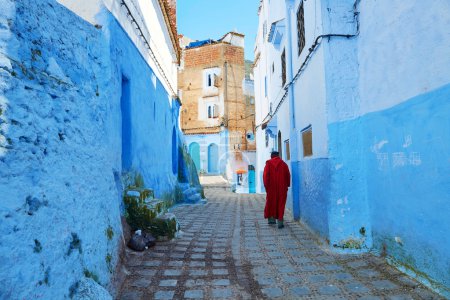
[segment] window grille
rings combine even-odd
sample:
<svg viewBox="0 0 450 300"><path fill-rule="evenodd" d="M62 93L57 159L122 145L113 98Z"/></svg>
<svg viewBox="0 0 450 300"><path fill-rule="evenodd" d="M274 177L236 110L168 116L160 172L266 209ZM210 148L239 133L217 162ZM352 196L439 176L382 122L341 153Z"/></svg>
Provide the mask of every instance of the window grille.
<svg viewBox="0 0 450 300"><path fill-rule="evenodd" d="M298 44L298 55L299 57L302 51L305 46L305 33L304 14L304 6L303 2L302 2L299 7L298 11L297 12L297 24Z"/></svg>

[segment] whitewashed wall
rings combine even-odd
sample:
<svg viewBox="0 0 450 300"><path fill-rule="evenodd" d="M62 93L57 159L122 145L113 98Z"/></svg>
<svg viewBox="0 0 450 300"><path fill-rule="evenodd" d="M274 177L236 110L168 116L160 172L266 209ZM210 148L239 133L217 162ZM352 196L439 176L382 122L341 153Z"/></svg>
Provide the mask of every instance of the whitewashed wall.
<svg viewBox="0 0 450 300"><path fill-rule="evenodd" d="M131 23L131 19L127 14L127 10L121 5L119 0L56 0L64 5L90 23L102 25L106 22L99 17L100 9L105 8L111 12L136 46L149 65L154 70L161 82L169 93L173 94L177 92L177 69L175 48L171 40L169 30L165 22L163 13L157 0L127 0L125 1L139 24L157 59L158 63L153 59L141 37L140 38L134 24ZM157 64L161 66L165 75L169 82L167 83L162 72L159 68Z"/></svg>

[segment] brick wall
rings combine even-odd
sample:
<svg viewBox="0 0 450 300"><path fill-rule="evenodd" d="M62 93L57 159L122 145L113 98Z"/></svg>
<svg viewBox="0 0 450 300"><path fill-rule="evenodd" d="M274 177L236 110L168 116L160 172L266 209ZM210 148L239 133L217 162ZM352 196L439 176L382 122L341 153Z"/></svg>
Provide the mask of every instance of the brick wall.
<svg viewBox="0 0 450 300"><path fill-rule="evenodd" d="M183 131L188 134L216 133L220 131L220 125L224 119L230 132L238 133L239 141L230 142L230 148L234 144L241 144L241 150L255 150L254 144L247 144L246 137L246 133L253 130L254 120L254 105L246 105L246 101L243 93L243 80L245 75L244 52L244 48L235 46L222 42L209 45L205 45L201 47L183 50L182 57L182 68L179 74L179 88L182 92L182 97L183 105L181 115L181 123ZM199 120L199 100L205 97L203 90L203 69L215 67L221 68L220 82L217 95L223 104L224 108L219 117L219 118L211 120ZM225 95L225 61L228 66L227 79L227 95Z"/></svg>

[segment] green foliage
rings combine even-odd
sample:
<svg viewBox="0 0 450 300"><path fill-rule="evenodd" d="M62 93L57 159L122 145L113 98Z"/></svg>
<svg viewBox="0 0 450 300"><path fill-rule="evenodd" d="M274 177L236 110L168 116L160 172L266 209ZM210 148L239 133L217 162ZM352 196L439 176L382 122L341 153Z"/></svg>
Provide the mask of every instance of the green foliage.
<svg viewBox="0 0 450 300"><path fill-rule="evenodd" d="M174 219L165 219L155 218L151 223L148 229L152 234L153 236L158 237L168 237L169 239L173 239L177 230L177 221Z"/></svg>
<svg viewBox="0 0 450 300"><path fill-rule="evenodd" d="M342 241L338 244L336 244L332 245L336 248L349 249L355 249L359 250L362 249L363 241L363 240L349 238L349 239Z"/></svg>
<svg viewBox="0 0 450 300"><path fill-rule="evenodd" d="M133 230L144 229L148 227L152 220L156 218L157 212L150 210L148 206L141 203L134 197L125 195L124 202L126 210L126 216L127 222Z"/></svg>
<svg viewBox="0 0 450 300"><path fill-rule="evenodd" d="M112 255L109 253L108 253L105 258L106 263L108 268L108 271L111 273L113 273L112 259Z"/></svg>
<svg viewBox="0 0 450 300"><path fill-rule="evenodd" d="M114 236L114 232L112 227L111 226L110 224L105 231L105 233L108 239L109 240L111 241Z"/></svg>
<svg viewBox="0 0 450 300"><path fill-rule="evenodd" d="M202 185L200 188L200 194L202 199L206 199L206 197L204 192L204 188Z"/></svg>
<svg viewBox="0 0 450 300"><path fill-rule="evenodd" d="M98 275L85 268L83 272L85 277L87 278L91 278L92 279L97 283L100 285L100 283Z"/></svg>
<svg viewBox="0 0 450 300"><path fill-rule="evenodd" d="M144 180L142 175L140 173L136 173L135 177L134 186L140 188L144 188L145 186Z"/></svg>
<svg viewBox="0 0 450 300"><path fill-rule="evenodd" d="M67 254L69 257L73 250L78 250L81 255L82 251L82 248L81 241L76 233L71 233L72 237L72 241L70 243L69 248Z"/></svg>
<svg viewBox="0 0 450 300"><path fill-rule="evenodd" d="M177 204L183 202L183 191L177 182L175 186L173 192L174 196L173 198L175 203Z"/></svg>
<svg viewBox="0 0 450 300"><path fill-rule="evenodd" d="M167 220L156 217L167 210L167 205L170 204L166 201L155 201L154 204L143 204L135 197L125 196L124 200L126 211L126 216L127 222L133 230L141 229L152 234L153 236L158 237L165 236L172 240L176 232L177 226L176 220Z"/></svg>
<svg viewBox="0 0 450 300"><path fill-rule="evenodd" d="M42 250L42 246L39 240L35 239L34 241L35 245L33 249L33 252L36 253L40 253Z"/></svg>

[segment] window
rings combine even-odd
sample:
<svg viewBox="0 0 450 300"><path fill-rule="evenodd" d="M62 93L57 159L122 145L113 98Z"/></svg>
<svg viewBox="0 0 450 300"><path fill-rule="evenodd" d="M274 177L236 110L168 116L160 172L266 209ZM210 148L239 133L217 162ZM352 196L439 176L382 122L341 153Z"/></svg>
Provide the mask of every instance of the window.
<svg viewBox="0 0 450 300"><path fill-rule="evenodd" d="M218 74L220 73L220 68L209 68L203 70L203 88L209 90L213 87L218 87L219 83L219 78Z"/></svg>
<svg viewBox="0 0 450 300"><path fill-rule="evenodd" d="M313 127L309 126L308 127L302 130L302 135L303 153L303 157L309 157L313 155L312 140L312 128Z"/></svg>
<svg viewBox="0 0 450 300"><path fill-rule="evenodd" d="M298 45L298 55L299 57L302 51L305 46L305 36L304 11L303 2L302 2L297 12L297 25Z"/></svg>
<svg viewBox="0 0 450 300"><path fill-rule="evenodd" d="M290 160L290 148L289 139L284 141L285 146L286 160Z"/></svg>
<svg viewBox="0 0 450 300"><path fill-rule="evenodd" d="M218 116L219 110L218 105L214 104L208 104L207 107L207 115L208 119L218 118Z"/></svg>
<svg viewBox="0 0 450 300"><path fill-rule="evenodd" d="M207 86L210 87L212 86L212 74L208 74L207 77Z"/></svg>
<svg viewBox="0 0 450 300"><path fill-rule="evenodd" d="M282 74L281 73L282 79L282 86L284 87L286 83L286 52L284 48L281 56L281 60Z"/></svg>

